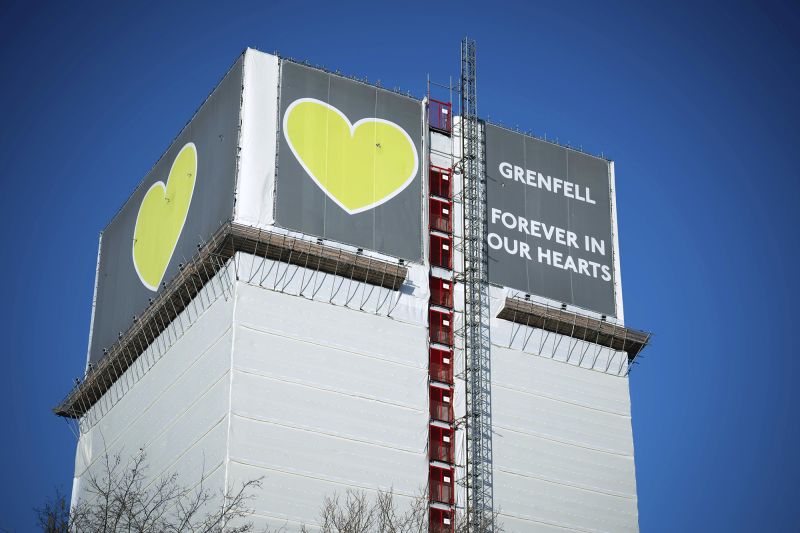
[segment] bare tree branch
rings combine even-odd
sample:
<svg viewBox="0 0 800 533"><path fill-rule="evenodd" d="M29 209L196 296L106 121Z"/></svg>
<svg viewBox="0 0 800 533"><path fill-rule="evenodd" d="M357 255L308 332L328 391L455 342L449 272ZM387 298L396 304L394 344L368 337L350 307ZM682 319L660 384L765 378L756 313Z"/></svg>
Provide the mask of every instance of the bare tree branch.
<svg viewBox="0 0 800 533"><path fill-rule="evenodd" d="M253 531L251 502L262 485L262 479L248 480L224 494L210 490L205 466L198 482L192 487L181 487L177 474L173 473L152 479L147 475L148 466L144 450L140 451L124 464L120 455L106 455L99 464L100 472L90 471L86 477L86 488L82 497L71 509L67 499L59 493L36 512L39 525L45 533L118 533L247 533ZM380 491L371 499L364 490L349 489L343 494L335 493L325 498L320 509L318 525L323 533L429 533L429 504L426 490L399 506L394 490ZM455 523L441 532L467 533L470 529L464 513L457 509ZM478 530L490 530L500 533L504 530L496 511L490 519L491 524L478 524ZM309 530L302 524L301 533Z"/></svg>
<svg viewBox="0 0 800 533"><path fill-rule="evenodd" d="M348 489L343 496L336 494L326 497L320 510L320 526L323 533L428 533L428 520L429 506L427 492L423 491L413 499L405 511L400 511L393 491L379 491L372 502L365 492ZM442 529L443 532L465 533L469 531L466 516L458 510L456 520L452 528ZM498 512L494 512L490 523L479 525L479 530L492 530L498 533L502 533L504 529L498 518ZM301 526L301 533L307 533L306 526Z"/></svg>
<svg viewBox="0 0 800 533"><path fill-rule="evenodd" d="M115 533L119 532L138 533L243 533L253 531L253 523L247 519L253 514L248 504L254 496L253 492L261 488L261 479L245 481L236 489L225 494L207 489L207 475L204 467L199 482L192 488L181 487L177 474L173 473L154 479L148 477L146 455L142 449L127 462L123 463L120 455L106 455L100 463L100 472L91 471L87 474L85 492L75 506L71 508L66 498L59 493L36 512L39 525L47 533ZM230 524L237 520L237 525Z"/></svg>

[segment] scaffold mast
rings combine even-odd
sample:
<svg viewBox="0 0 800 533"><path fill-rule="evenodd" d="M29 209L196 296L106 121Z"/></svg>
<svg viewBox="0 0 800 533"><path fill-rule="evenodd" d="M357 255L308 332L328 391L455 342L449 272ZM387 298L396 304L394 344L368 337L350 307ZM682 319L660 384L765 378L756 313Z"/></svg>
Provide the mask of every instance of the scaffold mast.
<svg viewBox="0 0 800 533"><path fill-rule="evenodd" d="M464 280L464 321L466 380L466 429L467 451L466 476L467 498L467 520L469 532L493 532L492 436L491 417L489 309L486 239L487 224L486 209L486 193L482 137L477 111L476 78L476 41L464 38L461 44L461 123L464 236L463 240Z"/></svg>

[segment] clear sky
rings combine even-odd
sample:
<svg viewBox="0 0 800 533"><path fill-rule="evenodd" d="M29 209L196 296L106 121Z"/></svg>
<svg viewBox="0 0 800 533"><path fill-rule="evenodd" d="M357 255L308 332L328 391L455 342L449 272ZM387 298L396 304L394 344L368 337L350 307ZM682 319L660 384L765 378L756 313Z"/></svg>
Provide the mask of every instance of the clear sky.
<svg viewBox="0 0 800 533"><path fill-rule="evenodd" d="M625 308L627 324L657 334L631 378L640 521L643 532L794 531L800 521L798 427L800 364L793 336L797 295L800 105L798 101L800 14L796 2L645 3L490 2L454 4L439 2L335 2L173 3L62 2L5 4L0 14L1 67L0 190L3 296L2 402L9 416L0 441L0 530L33 531L33 509L58 487L70 492L76 437L50 411L84 369L98 234L246 45L273 51L424 95L427 73L440 81L459 74L459 39L466 33L477 40L479 113L615 159Z"/></svg>

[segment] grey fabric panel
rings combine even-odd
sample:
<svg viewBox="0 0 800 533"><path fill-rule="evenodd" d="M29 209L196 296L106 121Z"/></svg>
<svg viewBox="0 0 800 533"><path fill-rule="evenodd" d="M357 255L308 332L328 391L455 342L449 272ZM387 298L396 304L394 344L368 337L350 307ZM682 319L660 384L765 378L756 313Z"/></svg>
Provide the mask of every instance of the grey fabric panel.
<svg viewBox="0 0 800 533"><path fill-rule="evenodd" d="M395 197L383 204L360 213L348 214L324 193L308 175L292 152L282 131L279 136L279 167L276 189L276 223L281 227L373 250L400 258L417 261L422 259L421 217L422 128L422 102L313 68L286 61L281 61L281 129L287 107L300 98L312 98L320 100L340 110L352 124L364 118L378 118L391 121L403 128L414 142L419 160L418 171L413 181Z"/></svg>
<svg viewBox="0 0 800 533"><path fill-rule="evenodd" d="M209 238L226 221L232 216L233 208L243 60L239 59L147 175L104 231L101 246L95 311L89 361L95 363L103 357L103 350L115 342L119 333L127 330L132 324L133 316L141 313L157 293L145 287L136 273L132 258L132 239L139 208L146 192L157 180L166 182L173 160L184 145L193 141L197 151L198 169L192 199L184 226L163 279L166 283L177 274L179 264L192 257L197 251L197 244Z"/></svg>
<svg viewBox="0 0 800 533"><path fill-rule="evenodd" d="M508 241L508 248L489 249L489 276L491 282L581 307L615 317L612 227L610 201L609 166L605 160L495 126L487 124L485 130L488 213L490 217L488 232ZM498 221L492 223L492 208L573 232L577 235L577 248L508 228ZM500 167L502 162L570 182L580 187L580 195L585 197L587 188L594 204L504 177ZM539 247L571 257L576 261L583 259L607 266L611 279L603 280L600 268L594 277L594 268L588 267L592 275L556 267L539 261L538 251ZM586 251L584 237L588 235L605 242L605 255ZM520 242L530 247L530 260L520 254Z"/></svg>

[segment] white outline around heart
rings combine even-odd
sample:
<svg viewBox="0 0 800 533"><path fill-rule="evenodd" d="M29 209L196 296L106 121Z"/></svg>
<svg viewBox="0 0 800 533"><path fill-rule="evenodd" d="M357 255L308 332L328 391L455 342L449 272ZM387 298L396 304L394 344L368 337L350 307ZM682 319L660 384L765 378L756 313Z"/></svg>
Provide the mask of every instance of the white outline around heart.
<svg viewBox="0 0 800 533"><path fill-rule="evenodd" d="M198 152L194 143L190 142L184 145L178 152L172 162L169 173L167 175L167 181L169 181L175 163L182 152L190 145L195 152L195 177L185 215L168 260L157 285L153 286L149 285L144 279L139 271L134 254L135 237L138 226L139 217L144 200L152 189L159 186L163 189L164 195L166 195L166 186L165 182L161 180L157 181L150 186L144 195L138 209L134 229L131 247L131 256L134 267L138 277L145 287L152 291L157 291L162 281L176 248L186 222L191 205L195 188L197 183L197 172L199 165L199 159Z"/></svg>
<svg viewBox="0 0 800 533"><path fill-rule="evenodd" d="M356 123L351 123L347 116L334 106L320 100L312 98L301 98L292 102L286 109L282 123L284 137L295 157L307 174L329 198L350 215L357 214L372 209L389 201L405 189L415 178L419 170L419 159L416 146L407 132L396 123L384 119L374 118L359 119ZM368 122L384 123L395 127L403 134L410 144L414 157L413 172L395 191L378 201L363 207L353 210L346 207L322 185L306 165L303 159L295 149L292 142L287 133L287 123L289 115L296 105L306 102L311 102L320 104L332 110L340 116L350 128L351 140L356 129L362 124Z"/></svg>

